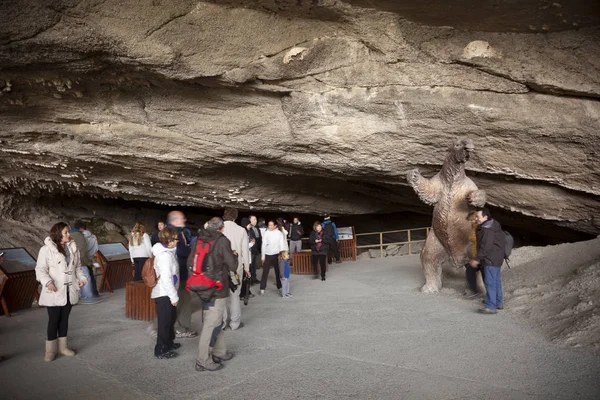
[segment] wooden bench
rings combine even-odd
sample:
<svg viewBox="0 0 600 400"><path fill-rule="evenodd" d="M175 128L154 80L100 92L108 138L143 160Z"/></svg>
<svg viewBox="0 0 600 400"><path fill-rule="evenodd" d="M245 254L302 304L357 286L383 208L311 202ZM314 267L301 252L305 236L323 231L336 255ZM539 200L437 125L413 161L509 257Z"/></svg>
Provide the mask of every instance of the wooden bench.
<svg viewBox="0 0 600 400"><path fill-rule="evenodd" d="M150 321L154 319L156 315L155 302L151 297L152 288L148 287L143 281L126 282L126 317L135 320Z"/></svg>

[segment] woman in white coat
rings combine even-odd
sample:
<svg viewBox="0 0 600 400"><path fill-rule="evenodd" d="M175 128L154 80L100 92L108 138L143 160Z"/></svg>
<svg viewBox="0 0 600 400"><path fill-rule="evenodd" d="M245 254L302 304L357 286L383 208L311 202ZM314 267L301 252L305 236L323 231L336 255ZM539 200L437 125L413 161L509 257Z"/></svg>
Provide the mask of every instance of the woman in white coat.
<svg viewBox="0 0 600 400"><path fill-rule="evenodd" d="M38 256L36 268L36 279L41 283L42 287L39 301L39 305L47 307L49 318L47 330L45 361L53 361L58 351L61 355L74 356L75 352L68 348L67 337L69 316L72 306L78 302L80 295L80 288L85 285L87 281L81 269L80 255L75 243L70 237L70 228L65 222L56 223L51 229L50 235L46 238Z"/></svg>
<svg viewBox="0 0 600 400"><path fill-rule="evenodd" d="M129 246L130 258L134 267L134 275L133 280L138 281L142 280L142 274L143 267L147 259L151 257L152 253L152 246L150 236L145 231L145 225L141 222L137 222L132 231L129 238Z"/></svg>

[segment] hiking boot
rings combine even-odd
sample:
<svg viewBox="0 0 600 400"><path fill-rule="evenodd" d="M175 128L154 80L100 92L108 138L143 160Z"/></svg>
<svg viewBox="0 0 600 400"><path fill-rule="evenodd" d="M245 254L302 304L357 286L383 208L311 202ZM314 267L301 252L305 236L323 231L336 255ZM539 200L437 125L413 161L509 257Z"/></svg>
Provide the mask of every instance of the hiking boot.
<svg viewBox="0 0 600 400"><path fill-rule="evenodd" d="M186 332L176 332L175 334L176 338L194 338L198 336L197 332L193 331L190 331Z"/></svg>
<svg viewBox="0 0 600 400"><path fill-rule="evenodd" d="M321 281L326 281L326 277L324 276L322 276L321 279Z"/></svg>
<svg viewBox="0 0 600 400"><path fill-rule="evenodd" d="M215 363L220 364L223 362L221 361L227 361L231 360L234 356L234 353L232 352L228 352L223 356L219 357L219 356L212 355L212 358Z"/></svg>
<svg viewBox="0 0 600 400"><path fill-rule="evenodd" d="M202 365L200 362L196 361L195 367L196 371L208 371L212 372L213 371L217 371L223 368L223 364L217 363L210 363L206 365Z"/></svg>
<svg viewBox="0 0 600 400"><path fill-rule="evenodd" d="M496 310L492 310L487 308L482 308L478 310L479 313L486 314L496 314L497 312Z"/></svg>
<svg viewBox="0 0 600 400"><path fill-rule="evenodd" d="M497 306L497 310L502 310L505 308L502 306Z"/></svg>
<svg viewBox="0 0 600 400"><path fill-rule="evenodd" d="M177 357L178 354L172 351L169 351L167 352L159 355L155 355L155 358L158 359L169 359Z"/></svg>

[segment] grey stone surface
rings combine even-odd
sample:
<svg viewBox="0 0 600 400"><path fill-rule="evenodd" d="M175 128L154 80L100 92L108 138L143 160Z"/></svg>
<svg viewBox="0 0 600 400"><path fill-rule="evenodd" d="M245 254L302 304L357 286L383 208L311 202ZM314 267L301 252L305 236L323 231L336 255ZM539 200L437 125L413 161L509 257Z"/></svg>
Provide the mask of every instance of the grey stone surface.
<svg viewBox="0 0 600 400"><path fill-rule="evenodd" d="M244 329L225 332L228 347L237 353L221 372L197 373L193 367L197 349L197 339L181 339L180 357L161 362L152 358L152 343L146 332L147 323L124 318L124 289L106 295L103 303L91 306L78 305L73 309L70 331L72 347L79 351L75 358L60 357L52 363L43 363L43 347L46 311L35 308L0 321L0 353L9 356L8 360L0 364L3 399L51 398L56 399L339 399L597 399L600 392L600 358L585 351L572 350L552 344L526 322L507 310L494 316L484 316L475 312L481 303L465 300L450 288L442 294L428 296L417 292L423 280L417 256L362 261L331 266L326 283L302 276L292 276L291 287L294 298L282 299L275 294L272 276L265 296L252 299L249 306L243 308ZM194 325L200 328L200 314L194 313Z"/></svg>

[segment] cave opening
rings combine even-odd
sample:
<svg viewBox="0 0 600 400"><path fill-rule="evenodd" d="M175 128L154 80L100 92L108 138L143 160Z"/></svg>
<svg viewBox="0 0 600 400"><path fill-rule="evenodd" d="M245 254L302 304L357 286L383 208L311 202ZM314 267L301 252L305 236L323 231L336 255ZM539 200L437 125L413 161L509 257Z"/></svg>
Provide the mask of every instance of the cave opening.
<svg viewBox="0 0 600 400"><path fill-rule="evenodd" d="M143 222L149 232L155 232L157 222L166 220L167 213L175 209L180 210L186 215L188 227L194 232L206 221L213 216L222 216L224 208L231 205L225 204L220 208L207 208L175 204L157 204L149 201L129 200L121 198L92 197L84 195L45 195L34 201L55 213L57 217L65 219L68 224L78 219L82 219L94 226L101 226L106 222L117 225L123 235L137 222ZM515 239L515 247L528 246L542 246L576 242L593 239L594 235L559 226L553 222L525 216L495 207L490 207L492 214ZM340 227L354 227L356 234L375 233L412 229L427 228L431 226L431 213L418 212L406 208L390 213L356 214L331 214L333 221ZM297 213L287 210L270 209L252 210L239 208L238 224L242 217L253 215L267 220L281 217L289 222L295 217L299 217L307 237L314 221L323 221L323 214L302 212ZM386 234L383 239L384 245L406 240L406 232ZM371 245L379 243L379 235L360 236L358 245ZM424 240L426 233L422 231L414 231L412 240Z"/></svg>

